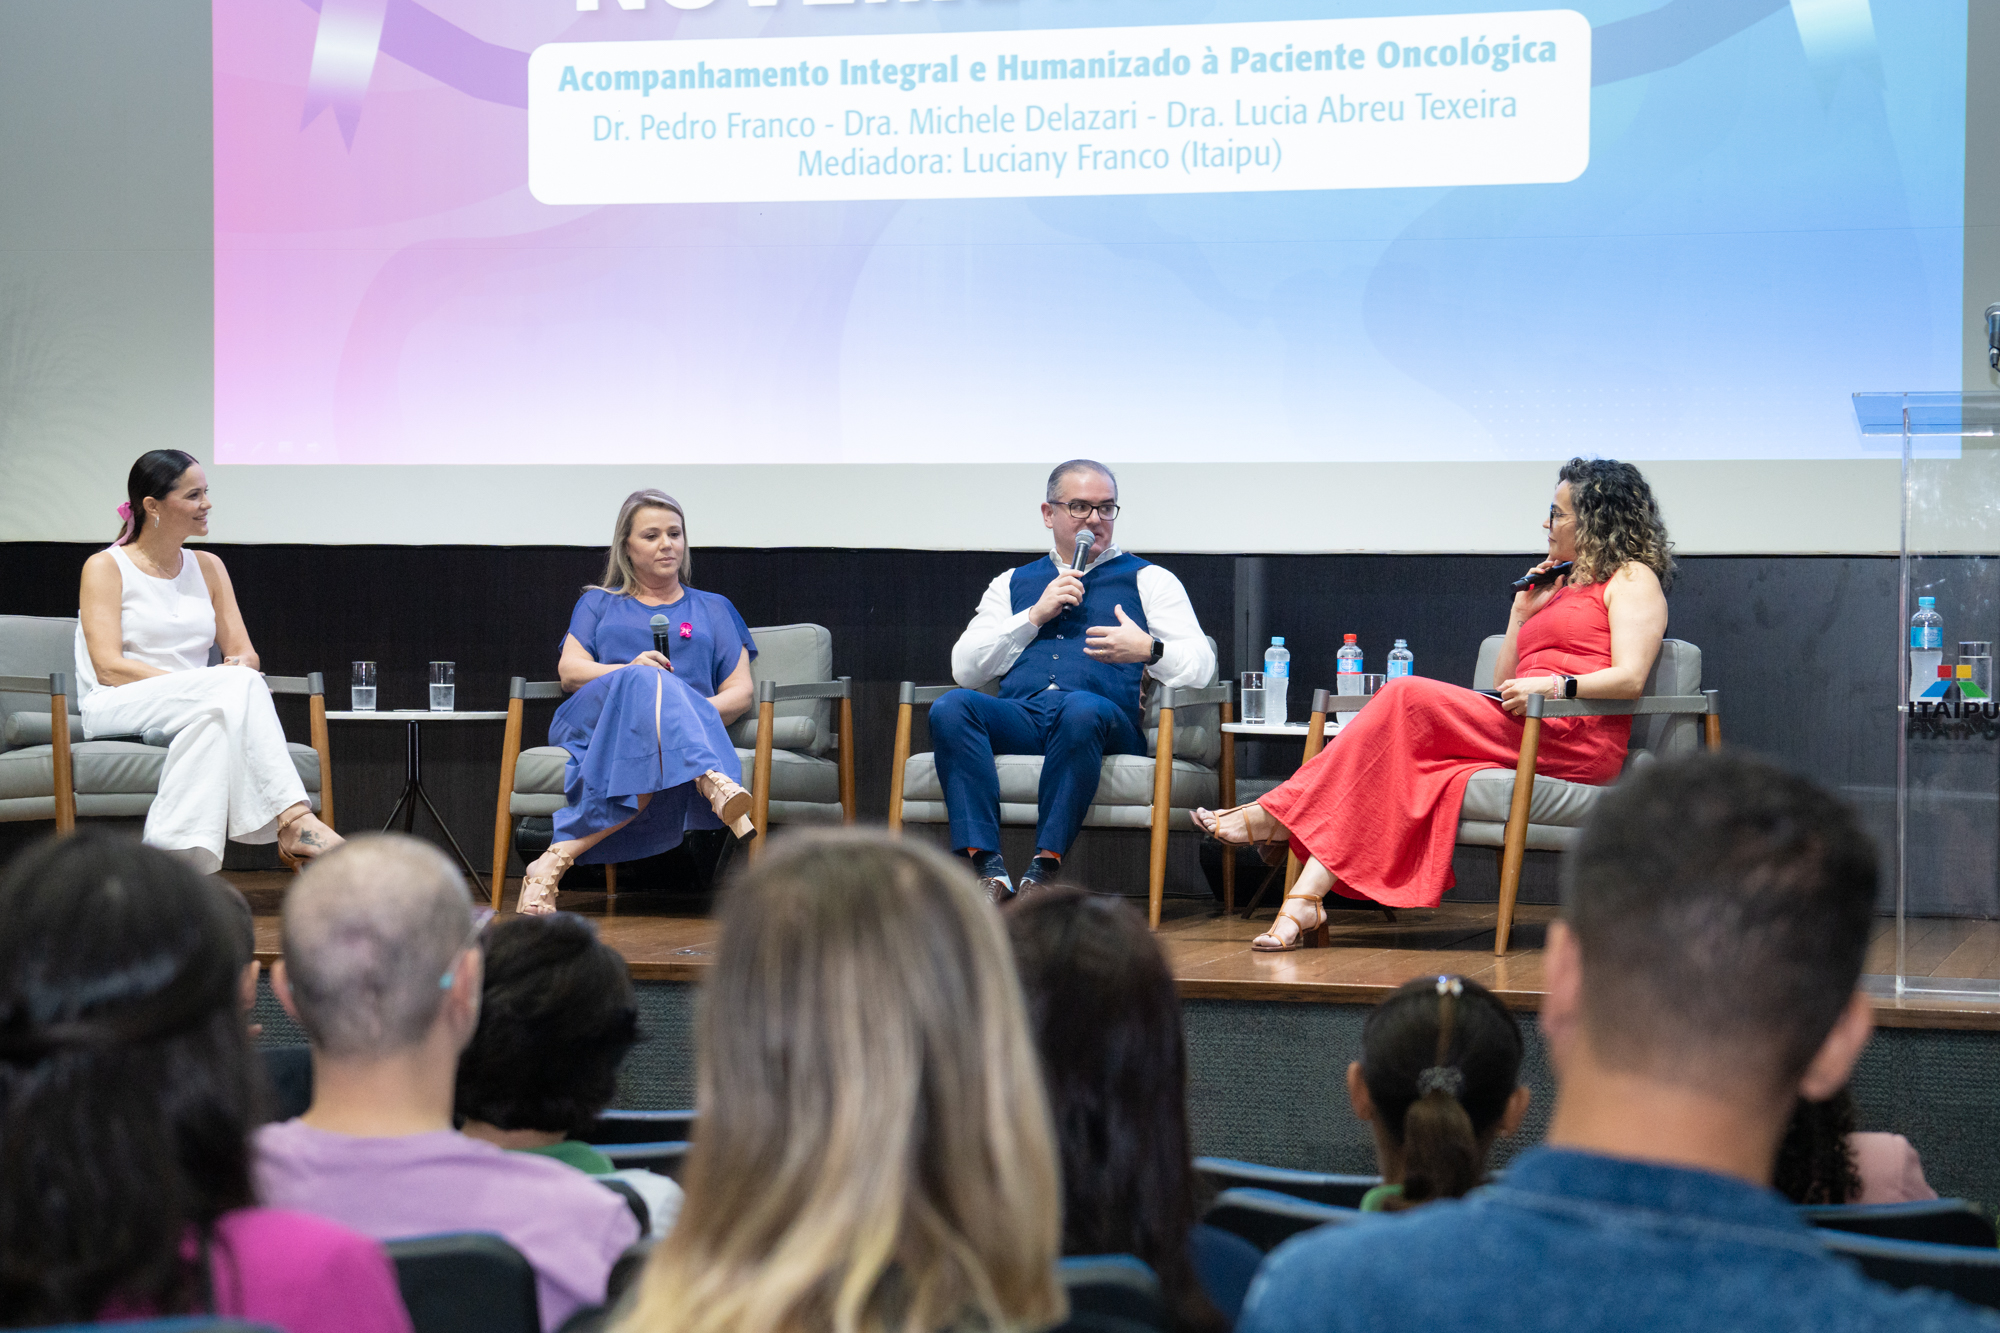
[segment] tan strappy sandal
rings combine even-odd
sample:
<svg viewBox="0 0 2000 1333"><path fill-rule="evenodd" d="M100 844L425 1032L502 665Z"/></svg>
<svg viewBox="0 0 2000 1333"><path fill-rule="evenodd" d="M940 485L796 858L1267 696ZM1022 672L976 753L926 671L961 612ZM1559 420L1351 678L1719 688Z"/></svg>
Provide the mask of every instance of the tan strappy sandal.
<svg viewBox="0 0 2000 1333"><path fill-rule="evenodd" d="M574 863L574 856L552 847L544 854L557 860L558 864L554 874L524 874L517 904L517 913L521 915L545 915L555 913L560 879Z"/></svg>
<svg viewBox="0 0 2000 1333"><path fill-rule="evenodd" d="M1303 901L1311 903L1318 916L1308 924L1289 914L1282 904L1273 929L1254 938L1251 946L1254 952L1288 952L1304 948L1306 937L1326 924L1328 917L1322 898L1295 890L1286 894L1284 902ZM1297 932L1289 943L1284 942L1275 929L1278 920L1287 921L1294 925ZM1269 944L1263 943L1266 939L1274 942Z"/></svg>
<svg viewBox="0 0 2000 1333"><path fill-rule="evenodd" d="M1224 846L1255 848L1266 865L1282 864L1289 849L1289 834L1273 820L1281 836L1258 838L1248 836L1248 816L1242 813L1256 806L1256 801L1212 812L1204 807L1197 807L1190 812L1193 823L1208 838ZM1222 821L1233 815L1242 815L1246 837L1239 838L1225 837L1222 828Z"/></svg>
<svg viewBox="0 0 2000 1333"><path fill-rule="evenodd" d="M710 769L694 779L695 788L709 803L717 818L731 829L741 841L756 837L758 831L750 817L753 801L750 793L739 784L717 770Z"/></svg>

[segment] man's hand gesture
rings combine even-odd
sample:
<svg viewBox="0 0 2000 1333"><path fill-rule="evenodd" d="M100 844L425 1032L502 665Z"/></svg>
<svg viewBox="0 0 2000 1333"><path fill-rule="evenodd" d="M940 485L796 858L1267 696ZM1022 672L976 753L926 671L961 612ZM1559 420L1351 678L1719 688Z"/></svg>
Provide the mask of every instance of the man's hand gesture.
<svg viewBox="0 0 2000 1333"><path fill-rule="evenodd" d="M1057 617L1070 607L1080 604L1084 591L1083 582L1073 570L1064 570L1048 584L1038 601L1028 611L1029 620L1038 627L1044 626Z"/></svg>
<svg viewBox="0 0 2000 1333"><path fill-rule="evenodd" d="M1152 634L1136 625L1123 611L1122 605L1115 605L1114 609L1117 625L1092 627L1087 630L1085 652L1091 658L1108 663L1125 664L1145 662L1151 658L1154 641Z"/></svg>

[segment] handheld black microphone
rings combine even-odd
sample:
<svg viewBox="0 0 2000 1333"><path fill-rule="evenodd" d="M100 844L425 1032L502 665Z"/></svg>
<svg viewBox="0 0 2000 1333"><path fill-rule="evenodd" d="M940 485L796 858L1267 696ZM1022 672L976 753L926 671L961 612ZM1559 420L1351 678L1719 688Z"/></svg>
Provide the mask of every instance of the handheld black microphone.
<svg viewBox="0 0 2000 1333"><path fill-rule="evenodd" d="M1072 569L1080 578L1083 572L1085 558L1093 541L1093 537L1090 531L1086 529L1078 531L1072 563Z"/></svg>
<svg viewBox="0 0 2000 1333"><path fill-rule="evenodd" d="M1539 572L1532 572L1512 581L1510 587L1516 591L1523 591L1545 586L1563 577L1571 570L1573 562L1565 561Z"/></svg>
<svg viewBox="0 0 2000 1333"><path fill-rule="evenodd" d="M669 651L670 639L668 618L663 614L656 614L650 621L654 649L663 656L670 656Z"/></svg>

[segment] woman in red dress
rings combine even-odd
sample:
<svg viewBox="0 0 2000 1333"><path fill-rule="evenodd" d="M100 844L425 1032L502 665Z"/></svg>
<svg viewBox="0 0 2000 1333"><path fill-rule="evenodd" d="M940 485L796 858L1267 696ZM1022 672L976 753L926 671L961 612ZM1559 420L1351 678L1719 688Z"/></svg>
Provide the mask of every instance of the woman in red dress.
<svg viewBox="0 0 2000 1333"><path fill-rule="evenodd" d="M1292 840L1305 865L1271 930L1252 942L1256 951L1290 951L1327 919L1322 902L1328 891L1388 906L1435 906L1454 881L1451 862L1467 779L1480 768L1513 768L1518 757L1528 694L1610 700L1640 696L1667 626L1666 588L1674 569L1670 542L1645 478L1630 464L1578 458L1563 466L1546 523L1548 555L1535 572L1573 561L1565 577L1516 594L1493 681L1501 698L1416 676L1393 679L1308 765L1256 803L1218 812L1194 810L1196 825L1222 842L1238 845ZM1594 785L1613 782L1623 766L1630 730L1630 717L1585 717L1544 721L1536 770L1543 775Z"/></svg>

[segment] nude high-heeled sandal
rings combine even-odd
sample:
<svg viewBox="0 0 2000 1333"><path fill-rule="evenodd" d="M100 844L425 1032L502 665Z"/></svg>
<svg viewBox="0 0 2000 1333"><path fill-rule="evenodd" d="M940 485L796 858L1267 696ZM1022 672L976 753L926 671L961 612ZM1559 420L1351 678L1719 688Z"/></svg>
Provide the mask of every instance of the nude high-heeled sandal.
<svg viewBox="0 0 2000 1333"><path fill-rule="evenodd" d="M516 910L519 915L541 915L552 914L557 910L556 903L559 892L559 881L574 863L574 856L552 847L544 854L555 859L557 864L554 874L525 874L522 882Z"/></svg>
<svg viewBox="0 0 2000 1333"><path fill-rule="evenodd" d="M693 780L697 790L709 803L717 818L731 829L740 840L752 839L759 833L749 815L753 805L751 794L739 784L717 770L710 769Z"/></svg>
<svg viewBox="0 0 2000 1333"><path fill-rule="evenodd" d="M1203 806L1190 811L1192 822L1209 839L1227 847L1250 847L1256 849L1265 864L1275 866L1283 863L1289 849L1289 833L1281 826L1273 822L1279 835L1263 838L1250 837L1248 812L1258 804L1254 802L1212 812ZM1244 837L1225 836L1221 821L1232 816L1241 816Z"/></svg>

